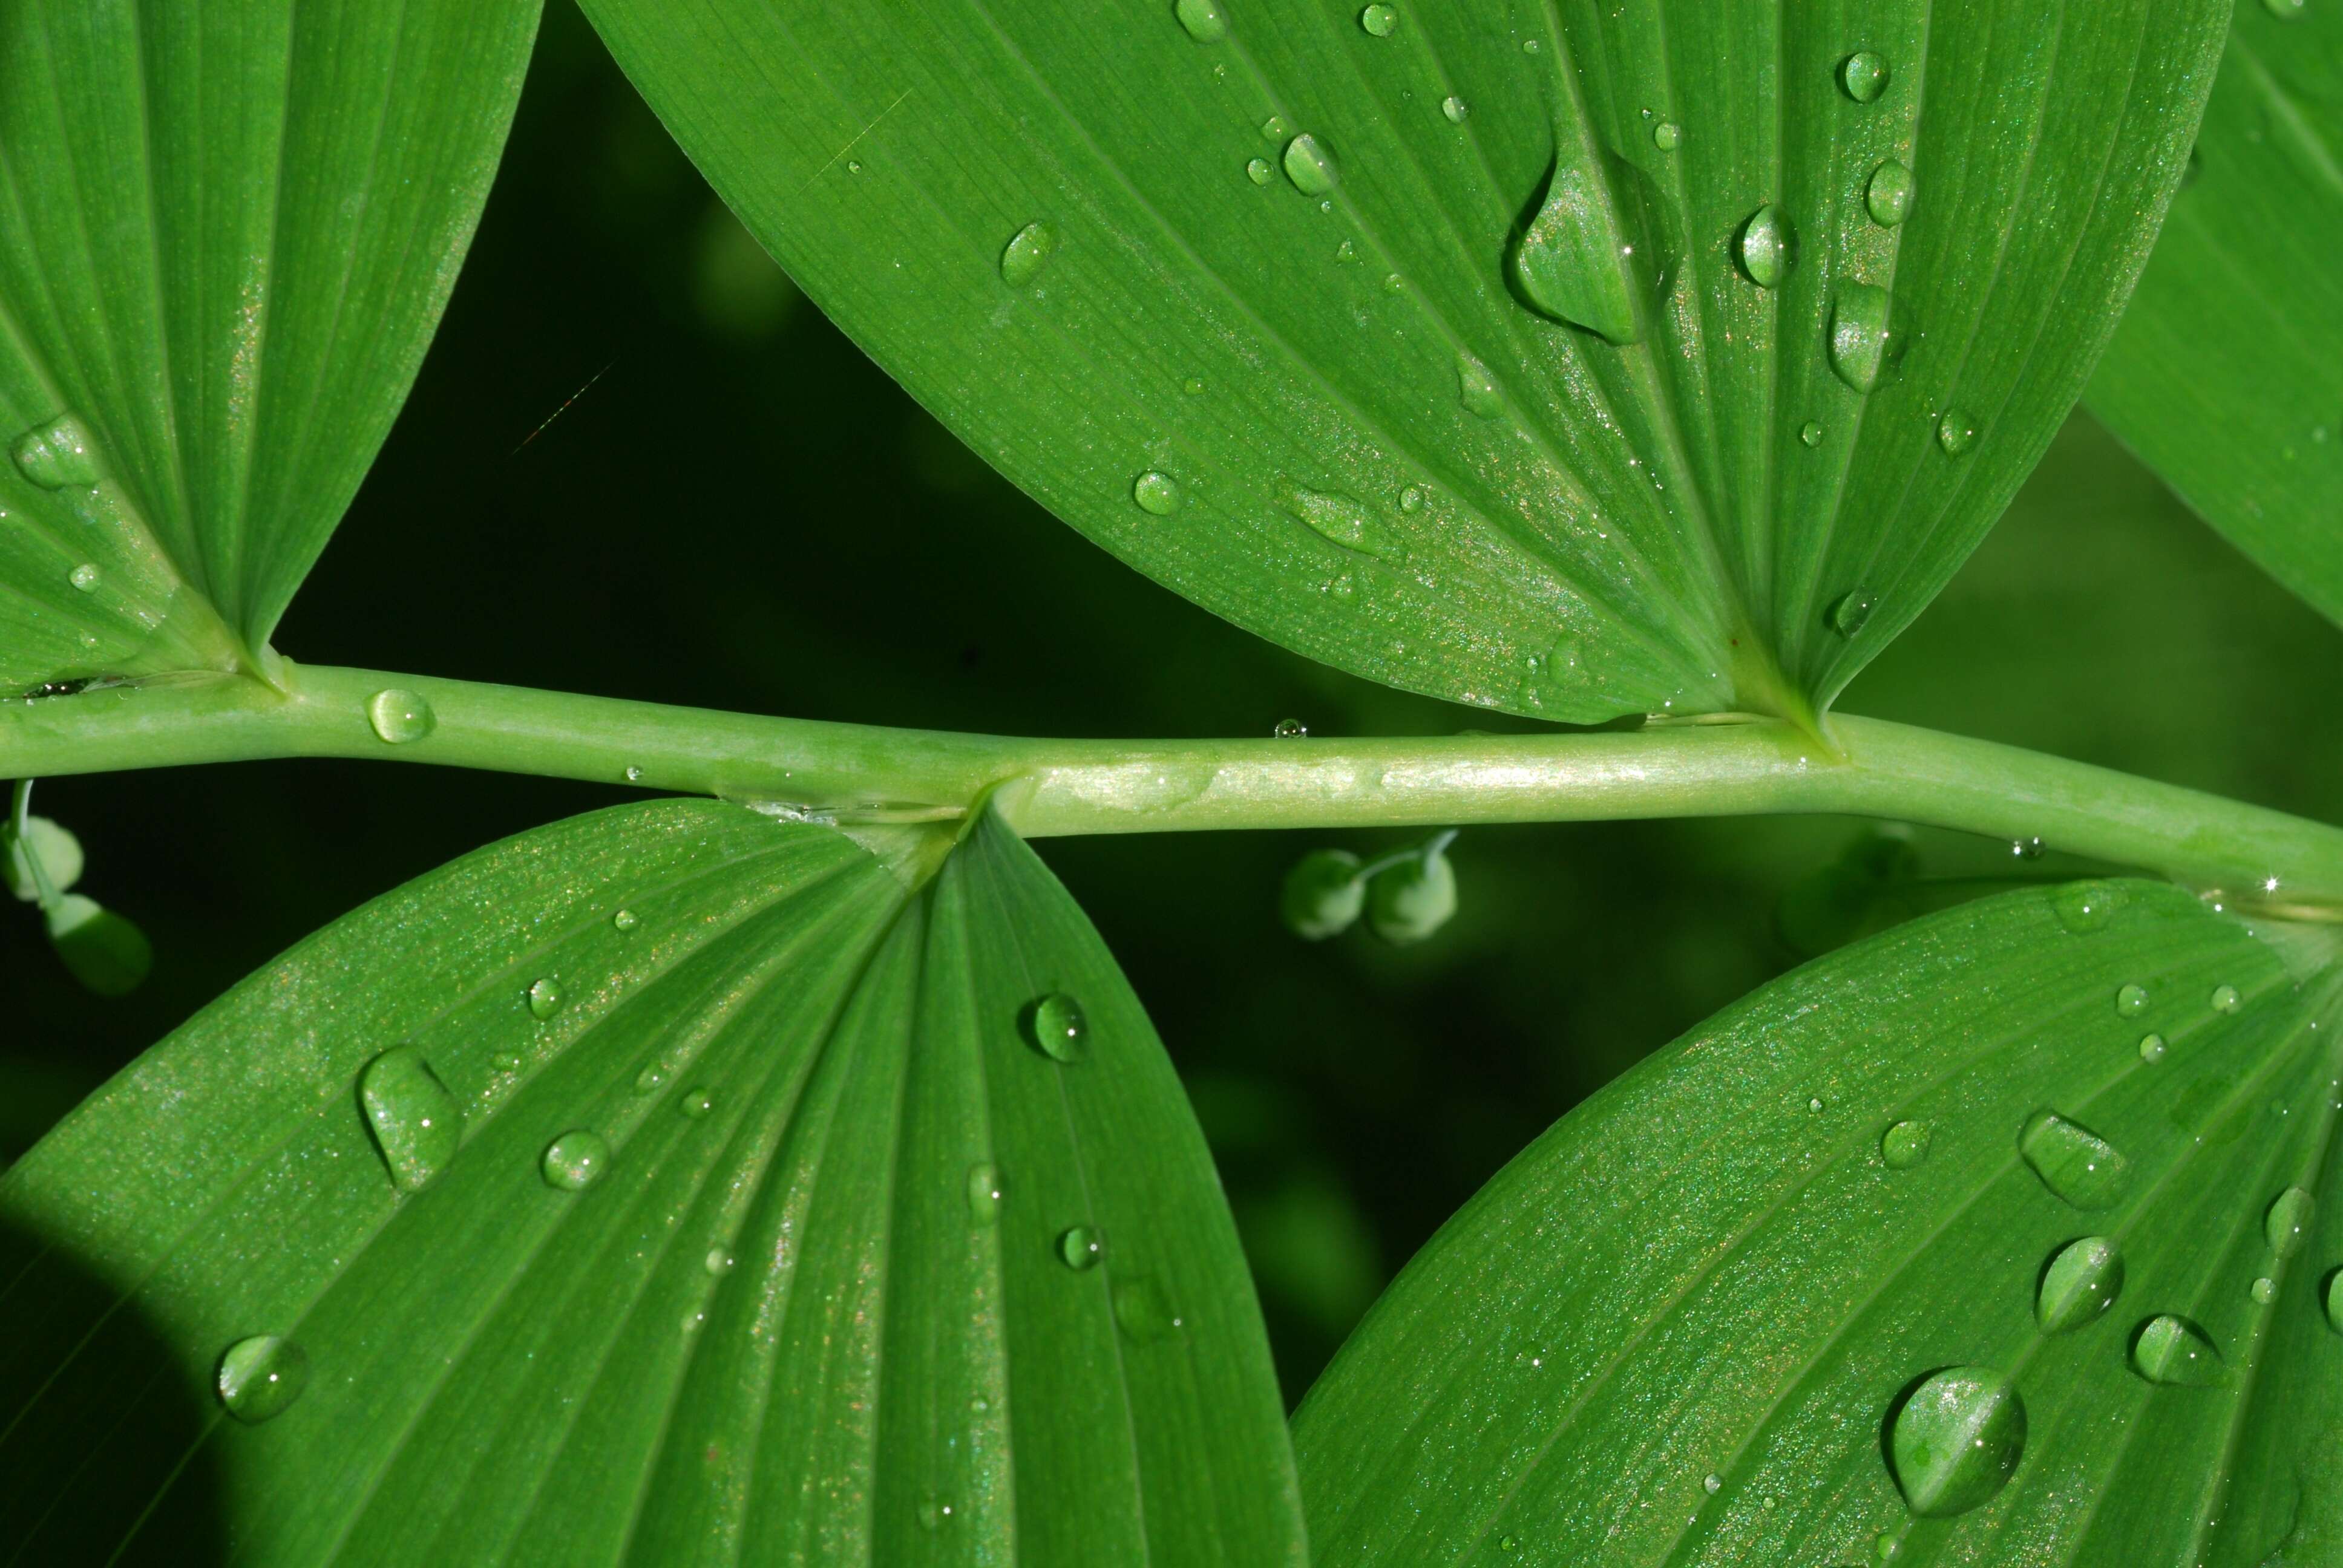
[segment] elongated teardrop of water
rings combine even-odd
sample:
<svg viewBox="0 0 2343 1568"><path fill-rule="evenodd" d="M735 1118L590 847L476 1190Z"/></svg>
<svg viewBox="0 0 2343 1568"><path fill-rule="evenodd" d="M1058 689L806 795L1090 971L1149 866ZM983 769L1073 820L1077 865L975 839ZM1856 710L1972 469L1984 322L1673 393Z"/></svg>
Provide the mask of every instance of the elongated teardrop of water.
<svg viewBox="0 0 2343 1568"><path fill-rule="evenodd" d="M1383 556L1394 552L1395 544L1377 517L1363 501L1341 492L1321 492L1292 485L1284 491L1285 510L1322 537L1342 547L1373 555Z"/></svg>
<svg viewBox="0 0 2343 1568"><path fill-rule="evenodd" d="M1827 618L1831 628L1842 637L1852 638L1858 634L1868 622L1876 608L1877 597L1869 588L1858 587L1839 597L1829 608Z"/></svg>
<svg viewBox="0 0 2343 1568"><path fill-rule="evenodd" d="M1932 1128L1926 1121L1898 1121L1882 1136L1881 1151L1883 1162L1891 1170L1903 1171L1916 1168L1926 1160L1932 1138Z"/></svg>
<svg viewBox="0 0 2343 1568"><path fill-rule="evenodd" d="M2182 1386L2208 1386L2223 1381L2224 1368L2218 1352L2202 1330L2186 1320L2168 1313L2154 1317L2141 1328L2132 1345L2132 1364L2140 1374L2154 1383Z"/></svg>
<svg viewBox="0 0 2343 1568"><path fill-rule="evenodd" d="M359 1078L359 1098L373 1136L394 1185L405 1191L419 1191L444 1171L455 1157L460 1139L462 1113L457 1100L433 1072L418 1049L409 1044L384 1051L366 1066Z"/></svg>
<svg viewBox="0 0 2343 1568"><path fill-rule="evenodd" d="M2265 1235L2272 1253L2279 1259L2292 1257L2306 1242L2315 1207L2313 1195L2300 1187L2289 1187L2272 1202L2266 1214Z"/></svg>
<svg viewBox="0 0 2343 1568"><path fill-rule="evenodd" d="M1777 286L1795 264L1798 245L1794 226L1774 204L1760 206L1745 224L1735 242L1735 256L1744 273L1753 283L1768 289Z"/></svg>
<svg viewBox="0 0 2343 1568"><path fill-rule="evenodd" d="M1168 516L1178 510L1182 503L1182 492L1176 481L1160 471L1151 470L1140 475L1133 483L1132 493L1134 502L1145 512L1157 517Z"/></svg>
<svg viewBox="0 0 2343 1568"><path fill-rule="evenodd" d="M1882 95L1890 78L1890 68L1881 55L1869 51L1862 51L1850 55L1842 64L1838 74L1841 85L1849 97L1857 103L1867 104L1874 102Z"/></svg>
<svg viewBox="0 0 2343 1568"><path fill-rule="evenodd" d="M1915 182L1911 170L1900 162L1889 159L1877 166L1867 184L1865 194L1866 207L1875 223L1890 227L1901 225L1909 215L1915 193Z"/></svg>
<svg viewBox="0 0 2343 1568"><path fill-rule="evenodd" d="M1226 35L1227 26L1225 16L1216 0L1177 0L1175 15L1181 25L1192 38L1200 43L1215 43Z"/></svg>
<svg viewBox="0 0 2343 1568"><path fill-rule="evenodd" d="M1152 1343L1167 1338L1182 1326L1160 1282L1151 1275L1141 1274L1116 1282L1111 1292L1112 1308L1117 1323L1126 1337L1137 1343Z"/></svg>
<svg viewBox="0 0 2343 1568"><path fill-rule="evenodd" d="M547 1149L541 1160L541 1171L548 1184L565 1191L580 1191L600 1178L609 1163L610 1152L607 1141L591 1130L577 1129L561 1134Z"/></svg>
<svg viewBox="0 0 2343 1568"><path fill-rule="evenodd" d="M2132 1172L2128 1161L2110 1144L2085 1128L2050 1111L2036 1112L2026 1123L2019 1138L2020 1154L2047 1189L2072 1206L2086 1211L2104 1210L2119 1202L2128 1191Z"/></svg>
<svg viewBox="0 0 2343 1568"><path fill-rule="evenodd" d="M276 1335L256 1335L236 1342L224 1354L216 1369L216 1388L222 1403L231 1415L248 1424L259 1424L281 1413L299 1399L308 1378L308 1358L300 1346L290 1340Z"/></svg>
<svg viewBox="0 0 2343 1568"><path fill-rule="evenodd" d="M1828 348L1831 367L1845 384L1858 392L1869 392L1877 386L1885 365L1888 344L1890 300L1886 289L1872 285L1850 282L1841 284L1833 306Z"/></svg>
<svg viewBox="0 0 2343 1568"><path fill-rule="evenodd" d="M421 694L406 689L391 688L376 692L368 700L366 709L370 726L380 739L388 744L407 744L426 738L436 729L436 715L429 702Z"/></svg>
<svg viewBox="0 0 2343 1568"><path fill-rule="evenodd" d="M1973 446L1976 433L1975 422L1967 414L1958 409L1948 409L1940 417L1937 432L1939 444L1947 456L1961 457Z"/></svg>
<svg viewBox="0 0 2343 1568"><path fill-rule="evenodd" d="M2061 1333L2079 1328L2103 1315L2119 1297L2127 1272L2119 1246L2110 1238L2093 1236L2074 1241L2056 1253L2045 1271L2037 1293L2036 1320L2046 1333Z"/></svg>
<svg viewBox="0 0 2343 1568"><path fill-rule="evenodd" d="M1061 1232L1055 1245L1056 1253L1066 1266L1078 1271L1088 1271L1101 1261L1104 1254L1105 1240L1103 1233L1091 1226L1076 1225Z"/></svg>
<svg viewBox="0 0 2343 1568"><path fill-rule="evenodd" d="M1639 342L1644 329L1636 306L1630 246L1601 178L1592 167L1558 160L1551 176L1543 204L1512 253L1513 280L1530 304L1550 317L1592 330L1614 344Z"/></svg>
<svg viewBox="0 0 2343 1568"><path fill-rule="evenodd" d="M1989 1500L2007 1483L2023 1456L2027 1424L2023 1402L2012 1382L1983 1366L1960 1366L1936 1372L1915 1389L1896 1414L1889 1438L1895 1479L1913 1513L1937 1519L1965 1513Z"/></svg>
<svg viewBox="0 0 2343 1568"><path fill-rule="evenodd" d="M1045 221L1038 220L1028 224L1013 236L1003 250L1000 265L1002 279L1011 287L1021 287L1031 283L1043 269L1058 247L1059 240L1055 227Z"/></svg>
<svg viewBox="0 0 2343 1568"><path fill-rule="evenodd" d="M69 414L24 434L12 445L12 457L25 479L45 489L94 487L101 477L93 441L85 428Z"/></svg>
<svg viewBox="0 0 2343 1568"><path fill-rule="evenodd" d="M1059 1061L1074 1062L1088 1055L1089 1044L1087 1020L1076 998L1060 991L1039 998L1026 1011L1026 1031L1032 1046Z"/></svg>
<svg viewBox="0 0 2343 1568"><path fill-rule="evenodd" d="M1289 178L1297 189L1309 196L1326 196L1335 189L1340 180L1339 169L1331 152L1312 135L1304 133L1293 137L1287 145L1282 156L1283 166Z"/></svg>
<svg viewBox="0 0 2343 1568"><path fill-rule="evenodd" d="M1496 419L1503 414L1503 399L1485 367L1478 359L1460 351L1456 360L1462 403L1468 411L1483 419Z"/></svg>

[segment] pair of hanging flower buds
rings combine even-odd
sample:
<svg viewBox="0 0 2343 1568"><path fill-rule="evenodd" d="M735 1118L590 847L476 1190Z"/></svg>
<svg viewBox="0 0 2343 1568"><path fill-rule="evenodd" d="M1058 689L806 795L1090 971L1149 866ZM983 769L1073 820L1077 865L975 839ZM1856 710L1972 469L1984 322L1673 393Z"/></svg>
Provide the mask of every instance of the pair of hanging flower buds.
<svg viewBox="0 0 2343 1568"><path fill-rule="evenodd" d="M69 891L84 871L85 854L75 836L55 821L28 813L32 779L16 782L11 813L0 829L0 877L19 900L39 905L50 942L65 967L85 988L101 996L124 995L143 981L151 969L152 952L147 938L133 922L85 896Z"/></svg>
<svg viewBox="0 0 2343 1568"><path fill-rule="evenodd" d="M1457 832L1448 829L1417 847L1363 863L1359 857L1342 849L1324 849L1307 853L1288 873L1282 891L1282 912L1288 928L1307 940L1321 940L1342 932L1364 916L1369 929L1388 943L1404 946L1431 937L1454 914L1457 904L1456 875L1444 853Z"/></svg>

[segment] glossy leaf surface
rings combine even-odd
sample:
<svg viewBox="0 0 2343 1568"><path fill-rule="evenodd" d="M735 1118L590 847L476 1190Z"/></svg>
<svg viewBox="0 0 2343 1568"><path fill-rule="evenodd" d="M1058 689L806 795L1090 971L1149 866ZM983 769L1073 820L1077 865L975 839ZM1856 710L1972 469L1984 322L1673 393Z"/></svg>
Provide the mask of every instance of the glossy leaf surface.
<svg viewBox="0 0 2343 1568"><path fill-rule="evenodd" d="M2186 184L2089 396L2090 408L2189 503L2255 560L2334 619L2343 622L2343 12L2330 5L2269 5L2241 0Z"/></svg>
<svg viewBox="0 0 2343 1568"><path fill-rule="evenodd" d="M824 307L978 451L1101 545L1240 625L1350 670L1459 700L1584 721L1632 710L1798 709L1830 698L1939 588L2002 508L2072 404L2144 256L2209 83L2224 6L2214 0L1852 5L1510 1L1474 7L1151 0L1103 13L1085 0L776 7L749 0L586 0L621 64L724 196Z"/></svg>
<svg viewBox="0 0 2343 1568"><path fill-rule="evenodd" d="M1089 924L1021 843L988 819L919 895L836 832L709 803L668 802L582 817L496 845L376 901L258 973L122 1075L0 1180L0 1561L284 1562L1288 1563L1304 1560L1289 1449L1252 1289L1208 1156L1161 1045Z"/></svg>
<svg viewBox="0 0 2343 1568"><path fill-rule="evenodd" d="M537 0L252 0L196 6L147 0L23 0L0 8L0 688L83 676L237 666L263 644L344 510L407 394L474 227L509 122L538 17Z"/></svg>
<svg viewBox="0 0 2343 1568"><path fill-rule="evenodd" d="M2248 1564L2331 1562L2342 1541L2343 1334L2327 1300L2343 1260L2343 1163L2332 1158L2338 1060L2328 977L2299 986L2271 946L2172 887L2121 882L2009 894L1903 926L1777 980L1600 1092L1513 1162L1409 1266L1302 1406L1295 1437L1319 1563L1903 1564Z"/></svg>

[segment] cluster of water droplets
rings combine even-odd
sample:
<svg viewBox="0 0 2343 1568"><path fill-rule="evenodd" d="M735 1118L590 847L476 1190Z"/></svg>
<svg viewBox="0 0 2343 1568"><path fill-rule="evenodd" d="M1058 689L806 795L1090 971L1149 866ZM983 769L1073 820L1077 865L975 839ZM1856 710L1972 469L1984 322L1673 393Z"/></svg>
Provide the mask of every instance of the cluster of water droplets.
<svg viewBox="0 0 2343 1568"><path fill-rule="evenodd" d="M93 491L105 477L93 438L79 419L68 413L24 433L11 446L11 457L19 473L34 486L47 491ZM101 585L102 574L95 561L76 562L66 573L66 583L82 593L95 593Z"/></svg>

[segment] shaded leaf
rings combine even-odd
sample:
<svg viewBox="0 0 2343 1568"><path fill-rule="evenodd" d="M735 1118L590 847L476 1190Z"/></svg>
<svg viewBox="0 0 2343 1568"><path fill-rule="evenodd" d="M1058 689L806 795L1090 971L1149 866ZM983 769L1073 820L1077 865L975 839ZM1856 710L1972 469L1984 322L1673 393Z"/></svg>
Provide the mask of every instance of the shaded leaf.
<svg viewBox="0 0 2343 1568"><path fill-rule="evenodd" d="M0 1510L25 1560L200 1558L207 1536L247 1563L684 1561L712 1546L740 1562L1302 1563L1291 1458L1257 1309L1211 1163L1161 1046L1096 936L1030 850L988 818L918 896L844 837L715 804L671 802L599 813L519 836L379 900L272 964L148 1054L0 1179ZM1045 1056L1019 1023L1037 997L1079 997L1081 1050Z"/></svg>

